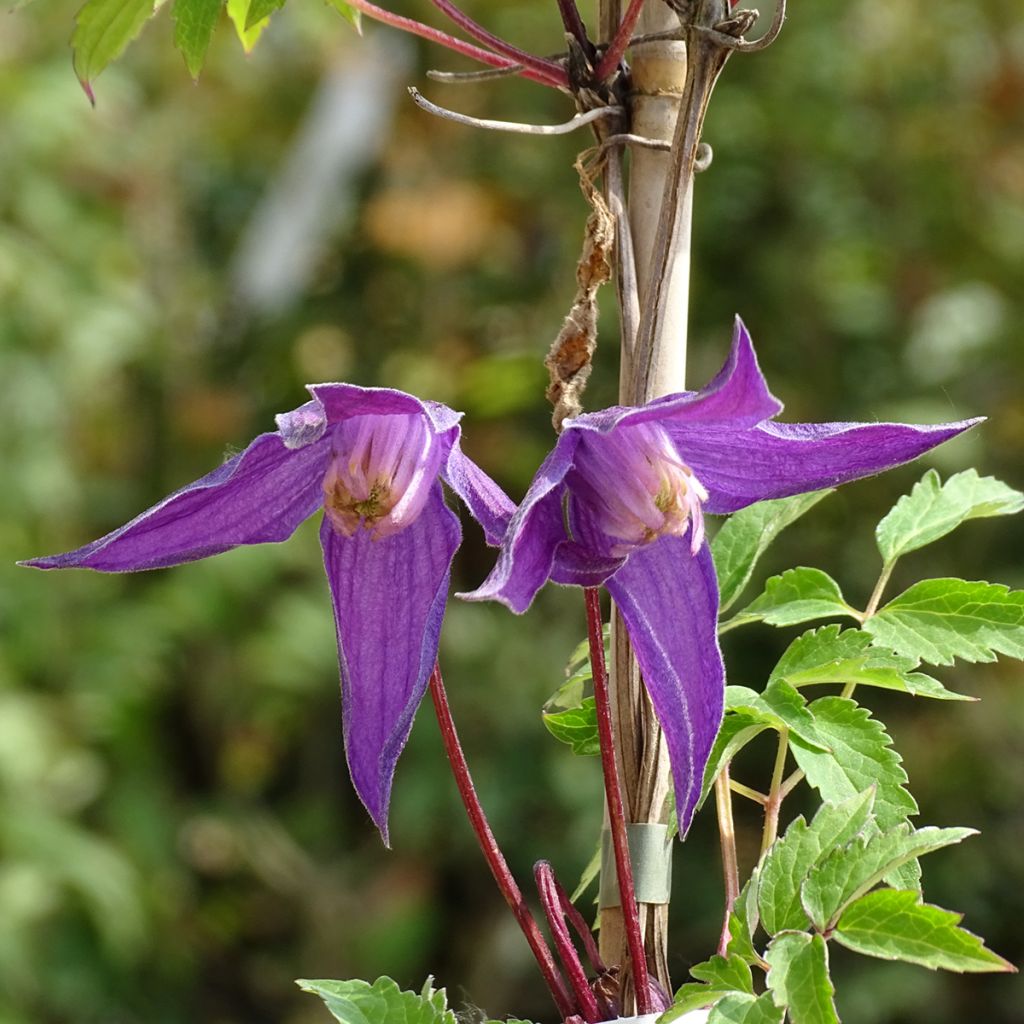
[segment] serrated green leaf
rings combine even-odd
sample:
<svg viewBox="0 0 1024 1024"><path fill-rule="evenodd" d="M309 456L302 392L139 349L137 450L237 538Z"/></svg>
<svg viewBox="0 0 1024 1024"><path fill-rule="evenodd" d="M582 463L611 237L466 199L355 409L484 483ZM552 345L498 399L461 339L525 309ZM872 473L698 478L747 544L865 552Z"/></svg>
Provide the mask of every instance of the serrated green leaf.
<svg viewBox="0 0 1024 1024"><path fill-rule="evenodd" d="M807 744L827 750L827 744L818 736L812 714L807 710L805 698L784 680L771 681L762 694L745 687L726 686L725 706L731 710L756 717L776 729L786 728L794 735L800 736Z"/></svg>
<svg viewBox="0 0 1024 1024"><path fill-rule="evenodd" d="M865 685L938 699L955 700L969 700L973 698L947 690L938 680L916 671L918 660L875 645L874 638L866 631L831 625L807 631L791 643L771 673L770 680L783 679L794 687L833 683Z"/></svg>
<svg viewBox="0 0 1024 1024"><path fill-rule="evenodd" d="M361 27L360 12L344 0L324 0L328 5L334 8L359 32L361 32Z"/></svg>
<svg viewBox="0 0 1024 1024"><path fill-rule="evenodd" d="M801 886L813 867L821 861L835 848L847 845L862 831L871 819L874 793L869 787L851 798L837 803L825 802L817 813L809 827L801 816L791 822L784 836L773 844L761 862L757 896L761 922L770 936L789 929L801 930L808 926L809 920L800 902Z"/></svg>
<svg viewBox="0 0 1024 1024"><path fill-rule="evenodd" d="M727 994L736 992L753 994L753 981L750 968L744 959L736 955L725 957L716 954L709 960L691 967L690 974L701 983L685 983L677 992L668 1016L661 1019L664 1024L692 1010L709 1005Z"/></svg>
<svg viewBox="0 0 1024 1024"><path fill-rule="evenodd" d="M71 42L74 70L92 101L91 84L104 68L119 56L161 6L163 0L87 0L76 16Z"/></svg>
<svg viewBox="0 0 1024 1024"><path fill-rule="evenodd" d="M283 7L287 0L250 0L249 7L246 16L245 29L248 30Z"/></svg>
<svg viewBox="0 0 1024 1024"><path fill-rule="evenodd" d="M372 984L359 980L345 981L300 979L296 983L302 990L320 997L339 1024L393 1024L397 1021L407 1024L456 1024L455 1014L447 1008L444 989L434 990L429 979L421 993L400 990L398 985L390 978L382 977Z"/></svg>
<svg viewBox="0 0 1024 1024"><path fill-rule="evenodd" d="M876 538L884 563L890 564L903 555L938 540L969 519L1017 513L1024 508L1024 495L992 477L980 477L973 468L951 476L943 486L937 471L929 470L908 495L902 497L876 527Z"/></svg>
<svg viewBox="0 0 1024 1024"><path fill-rule="evenodd" d="M837 616L856 616L855 612L845 601L838 584L826 573L816 568L798 567L767 579L763 593L719 628L719 632L724 632L735 626L757 621L776 626L787 626L819 618L833 618Z"/></svg>
<svg viewBox="0 0 1024 1024"><path fill-rule="evenodd" d="M592 671L590 660L589 640L585 639L574 648L567 662L565 672L566 680L544 704L544 712L550 712L577 707L581 705L587 686L592 680ZM610 641L610 624L604 623L602 629L603 648L606 664L611 662Z"/></svg>
<svg viewBox="0 0 1024 1024"><path fill-rule="evenodd" d="M727 954L740 956L750 965L760 960L754 948L753 939L760 923L758 900L760 880L760 865L754 868L740 892L729 918L729 929L730 939L727 949Z"/></svg>
<svg viewBox="0 0 1024 1024"><path fill-rule="evenodd" d="M870 716L868 710L845 698L831 696L820 698L809 705L819 734L827 742L831 752L822 752L806 745L797 737L791 737L791 746L798 765L805 773L807 780L826 801L842 801L862 793L871 786L876 786L874 814L880 827L885 830L898 824L917 811L917 804L905 787L908 778L901 765L902 759L891 747L891 740L881 724Z"/></svg>
<svg viewBox="0 0 1024 1024"><path fill-rule="evenodd" d="M711 545L720 591L720 611L724 612L737 599L751 577L756 562L781 531L794 522L832 491L824 490L792 497L759 502L730 516L712 541Z"/></svg>
<svg viewBox="0 0 1024 1024"><path fill-rule="evenodd" d="M246 53L250 53L257 43L262 33L269 23L269 18L264 18L250 25L249 20L249 11L253 0L227 0L226 6L228 14L235 28L236 34Z"/></svg>
<svg viewBox="0 0 1024 1024"><path fill-rule="evenodd" d="M184 58L188 70L193 79L197 79L203 67L216 24L224 4L224 0L175 0L172 14L174 22L174 44Z"/></svg>
<svg viewBox="0 0 1024 1024"><path fill-rule="evenodd" d="M832 928L845 907L870 890L898 867L916 858L961 841L977 831L967 828L925 828L914 832L904 824L887 832L860 838L843 848L836 849L812 869L802 886L801 899L803 907L817 929L825 933Z"/></svg>
<svg viewBox="0 0 1024 1024"><path fill-rule="evenodd" d="M743 994L727 995L714 1005L708 1019L708 1024L782 1024L784 1010L775 1006L770 993L766 992L759 997Z"/></svg>
<svg viewBox="0 0 1024 1024"><path fill-rule="evenodd" d="M585 756L599 755L600 751L597 724L595 698L589 697L584 699L579 707L552 714L542 714L543 721L549 732L557 739L571 747L574 754Z"/></svg>
<svg viewBox="0 0 1024 1024"><path fill-rule="evenodd" d="M926 580L914 585L883 607L877 614L866 621L864 627L873 637L875 643L889 647L903 655L937 665L951 665L956 658L972 662L991 662L1001 653L1019 659L1024 657L1024 591L1012 591L1001 585L947 578Z"/></svg>
<svg viewBox="0 0 1024 1024"><path fill-rule="evenodd" d="M867 894L850 905L843 913L834 934L836 940L851 950L878 958L911 962L930 968L966 972L1016 971L1014 966L984 946L983 940L958 926L962 915L931 905L922 903L918 892L882 889Z"/></svg>
<svg viewBox="0 0 1024 1024"><path fill-rule="evenodd" d="M727 712L714 743L705 771L700 802L704 802L722 766L732 760L736 753L759 734L770 727L764 716L735 712Z"/></svg>
<svg viewBox="0 0 1024 1024"><path fill-rule="evenodd" d="M840 1024L833 1002L834 990L829 974L828 955L825 940L820 936L800 932L778 935L770 944L765 955L770 967L766 982L777 1006L787 1007L791 1024Z"/></svg>

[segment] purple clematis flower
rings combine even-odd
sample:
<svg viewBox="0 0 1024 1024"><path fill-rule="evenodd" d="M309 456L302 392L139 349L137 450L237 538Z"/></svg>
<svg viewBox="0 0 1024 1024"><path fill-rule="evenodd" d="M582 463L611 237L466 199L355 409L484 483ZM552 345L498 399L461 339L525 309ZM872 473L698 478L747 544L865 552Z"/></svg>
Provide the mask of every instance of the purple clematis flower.
<svg viewBox="0 0 1024 1024"><path fill-rule="evenodd" d="M435 661L453 557L461 539L459 520L443 500L441 480L455 491L484 529L490 543L497 544L514 507L502 490L460 451L459 412L394 390L363 388L346 384L310 385L313 401L277 417L278 432L261 434L243 452L108 535L74 551L22 563L42 569L82 567L107 572L126 572L164 567L207 557L241 545L282 541L319 508L325 509L319 534L333 602L341 676L343 728L348 767L356 790L387 843L387 814L393 775Z"/></svg>
<svg viewBox="0 0 1024 1024"><path fill-rule="evenodd" d="M731 513L758 501L803 493L865 477L914 458L980 421L972 420L933 426L846 423L782 424L771 421L783 406L768 390L745 327L737 317L731 352L721 371L704 390L666 396L639 408L617 407L570 419L510 522L495 569L481 587L462 598L500 601L517 613L524 613L545 581L589 587L604 583L623 616L649 693L666 738L673 771L680 833L686 833L699 799L703 774L723 714L724 668L717 640L718 588L710 550L704 536L703 513Z"/></svg>

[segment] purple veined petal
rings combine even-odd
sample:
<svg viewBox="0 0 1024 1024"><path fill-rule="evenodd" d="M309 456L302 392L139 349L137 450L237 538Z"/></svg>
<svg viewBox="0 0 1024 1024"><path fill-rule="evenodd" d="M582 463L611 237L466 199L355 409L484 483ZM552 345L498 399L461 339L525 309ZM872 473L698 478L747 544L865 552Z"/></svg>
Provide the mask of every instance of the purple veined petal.
<svg viewBox="0 0 1024 1024"><path fill-rule="evenodd" d="M241 545L285 541L322 503L321 483L329 454L329 445L325 439L297 449L289 449L276 432L258 436L247 449L210 473L169 496L127 524L96 541L68 553L28 560L22 564L44 569L83 567L106 572L125 572L159 568L204 558Z"/></svg>
<svg viewBox="0 0 1024 1024"><path fill-rule="evenodd" d="M502 489L478 466L462 452L458 437L450 448L443 478L466 506L483 529L488 545L499 546L515 511L515 506Z"/></svg>
<svg viewBox="0 0 1024 1024"><path fill-rule="evenodd" d="M778 414L783 408L782 403L771 394L759 366L749 333L738 316L735 321L731 350L721 369L709 384L699 391L667 395L638 408L616 407L582 415L568 422L569 427L606 433L621 426L656 421L671 432L675 424L681 429L696 429L701 425L727 425L731 427L751 427Z"/></svg>
<svg viewBox="0 0 1024 1024"><path fill-rule="evenodd" d="M601 585L622 566L625 559L596 556L593 551L574 541L565 541L557 547L549 578L554 582L563 585L589 587Z"/></svg>
<svg viewBox="0 0 1024 1024"><path fill-rule="evenodd" d="M537 472L527 493L510 521L495 567L481 586L472 592L456 594L460 598L473 601L494 600L501 602L518 614L526 611L536 594L548 579L558 545L567 539L562 510L566 475L572 467L572 461L579 438L578 432L565 430Z"/></svg>
<svg viewBox="0 0 1024 1024"><path fill-rule="evenodd" d="M436 432L445 432L457 423L459 414L435 403L426 404L413 396L398 390L382 388L368 388L342 383L308 385L308 390L322 406L329 425L357 416L397 414L418 414L427 416ZM438 410L445 410L450 416L440 414Z"/></svg>
<svg viewBox="0 0 1024 1024"><path fill-rule="evenodd" d="M634 551L606 585L625 622L648 691L666 739L673 775L680 835L685 835L699 801L704 772L723 714L725 673L717 637L718 589L710 551L706 543L692 556L687 538L669 536Z"/></svg>
<svg viewBox="0 0 1024 1024"><path fill-rule="evenodd" d="M440 484L436 484L419 518L402 531L376 541L365 528L346 538L335 532L326 516L320 528L324 562L333 600L340 665L344 741L349 770L355 789L388 844L388 804L396 763L406 743L435 660L448 589L451 563L462 536L457 516L445 505Z"/></svg>
<svg viewBox="0 0 1024 1024"><path fill-rule="evenodd" d="M673 435L681 457L693 470L711 496L704 508L709 513L728 513L764 499L783 497L833 486L872 475L911 460L981 422L979 418L951 423L925 426L884 423L871 424L849 423L800 424L764 423L750 430L735 430L724 427L690 427Z"/></svg>

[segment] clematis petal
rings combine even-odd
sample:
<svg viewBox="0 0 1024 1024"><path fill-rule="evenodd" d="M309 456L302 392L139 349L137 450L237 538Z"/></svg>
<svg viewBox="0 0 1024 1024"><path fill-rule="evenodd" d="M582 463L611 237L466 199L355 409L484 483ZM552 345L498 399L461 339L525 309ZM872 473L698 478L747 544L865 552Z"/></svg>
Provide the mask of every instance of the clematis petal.
<svg viewBox="0 0 1024 1024"><path fill-rule="evenodd" d="M247 449L204 477L179 490L123 526L100 539L68 553L28 560L22 564L44 569L84 567L106 572L126 572L164 567L203 558L241 545L283 541L322 504L321 481L329 454L329 444L321 440L290 450L277 432L258 436Z"/></svg>
<svg viewBox="0 0 1024 1024"><path fill-rule="evenodd" d="M566 539L562 508L565 489L565 478L571 467L580 433L566 430L537 472L527 493L510 521L495 567L481 586L472 592L457 594L461 598L472 601L497 600L518 614L528 608L537 592L549 578L558 545Z"/></svg>
<svg viewBox="0 0 1024 1024"><path fill-rule="evenodd" d="M436 482L421 514L405 529L376 541L368 530L358 530L350 538L338 534L325 516L321 529L324 562L333 600L340 664L344 742L349 769L356 791L388 843L388 807L395 766L407 739L436 658L453 557L462 536L457 516L445 505L440 484Z"/></svg>
<svg viewBox="0 0 1024 1024"><path fill-rule="evenodd" d="M458 413L447 410L455 419L450 423L448 415L442 416L442 425L438 428L437 419L431 414L436 409L447 409L434 403L424 403L417 398L404 392L385 388L369 388L343 383L326 383L307 386L308 390L322 406L329 425L355 416L395 414L426 414L430 417L435 429L446 430L457 422Z"/></svg>
<svg viewBox="0 0 1024 1024"><path fill-rule="evenodd" d="M457 438L451 447L442 477L467 507L484 531L487 542L493 546L500 545L515 511L515 506L502 489L478 466L462 452Z"/></svg>
<svg viewBox="0 0 1024 1024"><path fill-rule="evenodd" d="M706 543L692 556L688 539L669 535L633 552L619 571L605 583L623 617L650 697L666 738L673 775L680 835L687 831L699 800L705 767L722 719L724 699L724 667L717 639L718 589L710 551Z"/></svg>
<svg viewBox="0 0 1024 1024"><path fill-rule="evenodd" d="M872 475L913 459L982 421L977 419L927 426L881 423L872 424L848 423L799 424L763 423L748 431L721 427L690 428L672 433L682 459L692 468L710 494L704 510L711 513L728 513L764 499L782 497L833 486Z"/></svg>

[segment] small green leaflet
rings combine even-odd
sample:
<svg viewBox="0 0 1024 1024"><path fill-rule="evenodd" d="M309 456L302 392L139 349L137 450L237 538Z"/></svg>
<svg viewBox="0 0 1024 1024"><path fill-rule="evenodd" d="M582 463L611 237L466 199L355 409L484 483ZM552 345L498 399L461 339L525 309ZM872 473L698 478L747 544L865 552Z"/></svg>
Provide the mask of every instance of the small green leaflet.
<svg viewBox="0 0 1024 1024"><path fill-rule="evenodd" d="M767 983L777 1005L788 1008L789 1019L794 1024L840 1024L833 1002L834 989L829 974L827 945L821 936L798 932L779 935L770 944L765 956L770 966Z"/></svg>
<svg viewBox="0 0 1024 1024"><path fill-rule="evenodd" d="M247 31L251 29L258 23L284 6L286 0L250 0L244 26Z"/></svg>
<svg viewBox="0 0 1024 1024"><path fill-rule="evenodd" d="M692 967L689 973L700 982L684 984L676 993L673 1005L661 1019L662 1024L668 1024L689 1011L706 1006L727 994L736 992L753 994L753 982L750 968L744 959L736 955L725 957L714 955L710 960Z"/></svg>
<svg viewBox="0 0 1024 1024"><path fill-rule="evenodd" d="M602 851L602 844L599 838L594 853L584 868L577 886L570 897L570 901L574 903L584 894L589 887L599 876L601 867Z"/></svg>
<svg viewBox="0 0 1024 1024"><path fill-rule="evenodd" d="M249 20L249 12L252 4L261 0L227 0L227 12L236 30L236 34L246 53L251 53L268 23L268 18L264 18L250 25Z"/></svg>
<svg viewBox="0 0 1024 1024"><path fill-rule="evenodd" d="M361 31L360 11L343 0L325 0L328 6L335 8L359 33Z"/></svg>
<svg viewBox="0 0 1024 1024"><path fill-rule="evenodd" d="M600 749L597 726L595 700L592 696L583 699L579 707L556 713L542 713L544 725L556 739L571 746L573 754L588 756L600 754Z"/></svg>
<svg viewBox="0 0 1024 1024"><path fill-rule="evenodd" d="M837 848L811 870L801 889L802 905L815 927L822 932L831 931L840 915L847 906L870 890L895 869L915 858L961 841L977 832L967 828L925 828L914 832L904 824L895 829L866 838L861 838L844 848Z"/></svg>
<svg viewBox="0 0 1024 1024"><path fill-rule="evenodd" d="M747 687L727 686L725 696L725 708L758 718L767 725L778 730L788 728L791 733L800 737L807 744L826 751L829 747L818 735L813 717L807 709L806 699L784 680L775 680L768 685L762 695Z"/></svg>
<svg viewBox="0 0 1024 1024"><path fill-rule="evenodd" d="M906 656L937 665L951 665L957 657L970 662L991 662L1001 653L1017 659L1024 658L1024 591L1010 591L1006 586L951 578L926 580L914 585L886 605L863 625L877 644L890 648Z"/></svg>
<svg viewBox="0 0 1024 1024"><path fill-rule="evenodd" d="M826 573L816 568L798 567L768 579L762 594L719 628L719 632L723 633L736 626L758 621L777 626L787 626L815 619L842 616L855 616L854 610L846 603L838 584Z"/></svg>
<svg viewBox="0 0 1024 1024"><path fill-rule="evenodd" d="M1024 495L992 477L980 477L973 468L952 476L943 485L937 472L930 469L909 494L902 497L876 527L876 540L884 562L889 565L905 554L938 540L969 519L1011 514L1024 510Z"/></svg>
<svg viewBox="0 0 1024 1024"><path fill-rule="evenodd" d="M343 1024L457 1024L455 1015L447 1006L445 989L433 989L432 979L428 979L420 993L401 991L393 979L382 977L372 984L360 980L344 981L299 979L296 983L302 990L319 996L336 1020ZM484 1024L529 1024L529 1022L509 1020L505 1022L489 1021Z"/></svg>
<svg viewBox="0 0 1024 1024"><path fill-rule="evenodd" d="M121 54L129 43L136 38L145 24L158 10L164 0L87 0L76 16L71 42L73 53L73 67L91 102L95 100L91 84L104 68Z"/></svg>
<svg viewBox="0 0 1024 1024"><path fill-rule="evenodd" d="M784 836L773 844L762 861L757 896L761 922L770 936L788 929L805 929L809 922L800 900L801 887L809 872L835 848L847 845L863 830L870 820L874 795L870 788L841 803L823 803L809 827L801 816L791 822Z"/></svg>
<svg viewBox="0 0 1024 1024"><path fill-rule="evenodd" d="M708 1024L782 1024L784 1009L775 1006L771 993L767 992L758 997L742 994L727 995L715 1004L708 1019ZM662 1020L670 1019L663 1016Z"/></svg>
<svg viewBox="0 0 1024 1024"><path fill-rule="evenodd" d="M184 58L188 70L193 79L198 78L204 64L214 30L224 4L225 0L175 0L172 14L174 22L174 44Z"/></svg>
<svg viewBox="0 0 1024 1024"><path fill-rule="evenodd" d="M973 699L947 690L938 680L916 671L918 660L886 649L883 645L873 646L874 640L870 633L855 629L842 630L837 624L807 631L791 643L771 673L770 680L783 679L794 687L816 684L850 683L900 691L914 695L949 700L968 700Z"/></svg>
<svg viewBox="0 0 1024 1024"><path fill-rule="evenodd" d="M791 737L792 751L799 767L804 770L808 781L826 801L844 801L871 787L876 786L874 814L882 830L893 827L917 812L917 804L905 787L908 778L901 765L902 758L891 748L891 740L877 720L871 718L868 710L847 699L829 696L820 698L809 705L819 735L829 746L831 752L823 752L806 745L795 735Z"/></svg>
<svg viewBox="0 0 1024 1024"><path fill-rule="evenodd" d="M759 502L730 516L713 539L711 545L720 591L720 611L724 612L738 597L750 579L757 561L780 532L799 518L832 491L824 490L793 497Z"/></svg>
<svg viewBox="0 0 1024 1024"><path fill-rule="evenodd" d="M850 905L841 916L834 937L839 943L856 952L884 959L912 962L932 969L944 969L959 972L1014 972L1016 967L986 948L980 938L958 926L962 915L921 902L918 892L883 889L869 893Z"/></svg>
<svg viewBox="0 0 1024 1024"><path fill-rule="evenodd" d="M718 733L707 764L703 781L700 805L706 799L722 766L728 762L748 743L770 726L763 716L738 712L727 712Z"/></svg>

